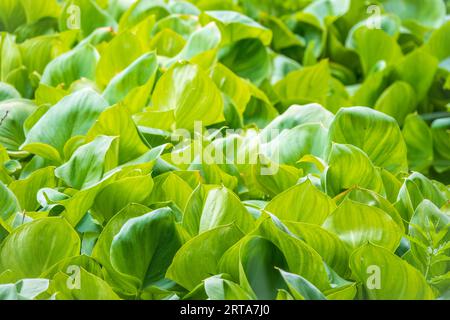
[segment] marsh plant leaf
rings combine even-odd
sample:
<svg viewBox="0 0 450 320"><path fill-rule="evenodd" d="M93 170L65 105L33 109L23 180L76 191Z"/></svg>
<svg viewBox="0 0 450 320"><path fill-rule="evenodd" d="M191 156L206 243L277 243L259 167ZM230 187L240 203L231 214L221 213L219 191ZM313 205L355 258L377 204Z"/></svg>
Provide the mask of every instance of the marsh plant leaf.
<svg viewBox="0 0 450 320"><path fill-rule="evenodd" d="M196 65L185 62L175 63L161 78L156 85L152 98L153 109L163 111L174 110L175 119L178 127L190 128L194 128L194 121L202 121L204 125L208 125L218 122L222 118L223 106L222 98L219 91L213 81Z"/></svg>
<svg viewBox="0 0 450 320"><path fill-rule="evenodd" d="M316 65L307 67L290 73L282 80L275 84L274 89L284 105L289 106L292 104L305 104L313 102L317 102L321 104L325 104L325 99L328 92L328 87L330 79L329 64L326 60Z"/></svg>
<svg viewBox="0 0 450 320"><path fill-rule="evenodd" d="M39 169L30 174L26 179L18 180L11 182L8 187L15 195L24 210L30 211L34 211L38 209L39 205L37 198L37 194L40 189L45 188L52 188L56 187L56 181L54 173L54 167L49 166L45 168Z"/></svg>
<svg viewBox="0 0 450 320"><path fill-rule="evenodd" d="M67 270L72 271L68 274L61 272L57 273L52 280L52 288L56 293L56 299L61 300L119 300L119 297L104 280L80 267ZM78 287L73 278L75 276L79 278L75 281L79 281L80 285ZM72 288L66 284L72 284L73 288Z"/></svg>
<svg viewBox="0 0 450 320"><path fill-rule="evenodd" d="M406 300L425 300L434 299L435 295L433 291L426 282L425 278L419 271L403 260L387 250L372 244L366 244L354 252L351 257L350 266L357 279L362 283L365 296L369 299ZM399 274L405 274L407 277L398 277Z"/></svg>
<svg viewBox="0 0 450 320"><path fill-rule="evenodd" d="M80 238L74 229L62 218L44 218L23 225L16 229L2 242L0 258L0 273L8 269L13 270L17 279L38 277L48 269L63 259L72 256L78 255L80 250ZM36 239L42 239L37 242Z"/></svg>
<svg viewBox="0 0 450 320"><path fill-rule="evenodd" d="M218 272L218 262L224 253L241 238L245 235L239 230L235 224L230 224L211 229L193 238L184 244L176 254L170 267L167 272L167 276L189 290L193 289L210 275ZM192 271L188 266L197 259L201 259L202 263Z"/></svg>
<svg viewBox="0 0 450 320"><path fill-rule="evenodd" d="M0 85L0 101L2 101L12 99L16 99L21 97L19 92L12 86L6 83L1 82Z"/></svg>
<svg viewBox="0 0 450 320"><path fill-rule="evenodd" d="M237 284L229 280L217 276L213 276L204 280L204 287L207 297L211 300L250 300L254 299L254 294L249 293Z"/></svg>
<svg viewBox="0 0 450 320"><path fill-rule="evenodd" d="M270 44L272 38L272 34L271 30L264 27L245 15L232 11L206 11L200 15L200 22L203 24L213 21L217 24L222 34L223 43L231 43L247 38L257 38L261 40L263 44L267 45Z"/></svg>
<svg viewBox="0 0 450 320"><path fill-rule="evenodd" d="M111 244L111 264L116 271L130 276L139 280L142 286L147 286L163 279L167 269L171 263L174 256L182 244L182 240L176 228L174 213L168 208L162 208L138 217L132 218L125 223L120 230L114 237Z"/></svg>
<svg viewBox="0 0 450 320"><path fill-rule="evenodd" d="M127 177L111 183L107 185L96 195L92 210L95 214L101 217L99 220L108 221L116 214L130 203L142 204L146 204L148 198L153 188L153 180L150 175L138 175ZM133 189L140 192L131 193L127 191Z"/></svg>
<svg viewBox="0 0 450 320"><path fill-rule="evenodd" d="M36 106L32 103L25 100L13 99L0 102L0 116L2 120L0 128L0 143L9 150L17 151L21 145L25 140L24 124L27 118L36 110Z"/></svg>
<svg viewBox="0 0 450 320"><path fill-rule="evenodd" d="M321 226L308 223L285 221L283 221L287 228L295 235L304 241L320 254L328 265L339 274L344 276L348 274L349 271L348 266L349 257L350 253L344 242L335 234L326 230Z"/></svg>
<svg viewBox="0 0 450 320"><path fill-rule="evenodd" d="M436 207L433 203L428 200L424 200L417 208L411 219L409 229L409 234L412 238L411 245L411 250L416 259L418 269L422 271L427 279L443 275L449 270L449 262L448 258L450 254L449 248L450 238L450 217Z"/></svg>
<svg viewBox="0 0 450 320"><path fill-rule="evenodd" d="M325 172L325 182L327 194L333 197L346 190L355 186L359 186L380 193L384 192L383 182L380 174L366 154L360 149L352 145L337 144L333 144L330 153L328 163L329 165Z"/></svg>
<svg viewBox="0 0 450 320"><path fill-rule="evenodd" d="M157 62L155 53L147 53L140 57L112 79L106 88L103 94L104 98L112 105L122 101L133 111L140 111L146 104L154 82L154 77L157 70Z"/></svg>
<svg viewBox="0 0 450 320"><path fill-rule="evenodd" d="M87 45L75 49L64 54L51 61L46 67L41 79L41 82L46 85L56 87L61 85L65 88L69 88L72 83L83 78L94 80L97 63L99 59L99 55L95 48L89 45Z"/></svg>
<svg viewBox="0 0 450 320"><path fill-rule="evenodd" d="M328 218L324 223L324 228L329 231L335 234L352 250L361 246L368 242L384 247L393 252L399 244L402 234L402 230L394 220L386 213L380 209L363 204L356 203L350 200L344 200L340 205Z"/></svg>
<svg viewBox="0 0 450 320"><path fill-rule="evenodd" d="M321 191L316 188L308 178L304 182L300 183L279 194L270 201L264 209L267 211L272 213L282 220L286 220L294 222L301 222L321 225L332 211L336 208L334 201Z"/></svg>
<svg viewBox="0 0 450 320"><path fill-rule="evenodd" d="M211 190L205 200L199 226L199 232L201 233L221 225L225 225L234 222L236 222L237 227L244 232L249 232L254 226L254 219L239 200L239 198L231 191L224 187L212 190Z"/></svg>
<svg viewBox="0 0 450 320"><path fill-rule="evenodd" d="M334 142L351 144L358 147L365 152L376 166L385 168L395 174L399 172L403 172L407 170L407 153L405 144L399 127L396 121L392 118L380 112L359 107L354 107L350 108L343 108L337 114L330 128L330 139Z"/></svg>
<svg viewBox="0 0 450 320"><path fill-rule="evenodd" d="M100 114L97 120L90 130L87 133L87 141L93 141L100 135L115 137L118 137L118 142L119 164L123 164L131 160L133 160L145 154L149 149L148 145L145 142L132 119L129 111L125 109L122 105L116 105L105 110Z"/></svg>
<svg viewBox="0 0 450 320"><path fill-rule="evenodd" d="M0 209L1 207L1 213L0 217L2 221L7 221L12 217L18 212L21 211L20 205L18 200L14 194L11 190L7 188L8 187L1 182L0 183L0 194L1 204Z"/></svg>
<svg viewBox="0 0 450 320"><path fill-rule="evenodd" d="M433 162L434 155L433 150L433 140L432 131L423 119L417 114L410 114L405 120L404 126L402 130L403 135L407 148L407 152L408 162L411 170L422 172L427 172L427 171Z"/></svg>
<svg viewBox="0 0 450 320"><path fill-rule="evenodd" d="M32 300L36 298L41 294L45 293L49 286L49 279L24 279L16 282L17 283L1 284L0 287L0 300Z"/></svg>
<svg viewBox="0 0 450 320"><path fill-rule="evenodd" d="M105 173L111 169L117 161L117 156L112 148L115 137L103 136L98 136L95 140L78 148L72 156L69 161L55 170L56 176L64 181L70 187L81 190L90 186L100 181Z"/></svg>
<svg viewBox="0 0 450 320"><path fill-rule="evenodd" d="M106 87L112 79L128 67L146 51L143 45L137 36L128 31L119 34L110 41L101 52L100 58L96 67L95 79L100 87Z"/></svg>
<svg viewBox="0 0 450 320"><path fill-rule="evenodd" d="M64 147L67 141L71 138L78 135L85 135L103 110L107 107L107 102L98 94L92 90L88 89L84 89L63 98L46 113L37 122L29 131L22 147L23 149L50 159L59 161L62 156ZM53 125L58 122L66 124L60 128Z"/></svg>

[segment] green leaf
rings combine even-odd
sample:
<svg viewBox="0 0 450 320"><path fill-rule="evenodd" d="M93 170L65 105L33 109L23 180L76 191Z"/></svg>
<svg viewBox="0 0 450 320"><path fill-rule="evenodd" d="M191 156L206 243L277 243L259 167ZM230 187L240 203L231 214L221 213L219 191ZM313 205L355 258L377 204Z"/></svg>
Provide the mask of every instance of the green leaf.
<svg viewBox="0 0 450 320"><path fill-rule="evenodd" d="M41 300L110 299L144 300L371 299L446 299L450 297L449 185L450 179L450 57L446 0L389 0L225 0L0 0L0 298Z"/></svg>
<svg viewBox="0 0 450 320"><path fill-rule="evenodd" d="M172 15L168 15L160 19L156 19L157 21L151 31L152 35L154 35L160 31L165 29L169 29L174 31L186 38L196 30L200 25L197 20L193 15L189 14L176 14Z"/></svg>
<svg viewBox="0 0 450 320"><path fill-rule="evenodd" d="M400 81L396 81L389 87L388 87L378 99L375 105L375 109L384 113L396 119L399 125L403 125L406 117L411 113L415 111L417 105L416 96L414 90L408 83ZM402 106L399 108L400 104Z"/></svg>
<svg viewBox="0 0 450 320"><path fill-rule="evenodd" d="M274 89L277 94L285 106L289 106L293 104L305 104L315 102L325 105L325 99L328 93L328 89L330 78L330 74L328 61L324 60L316 65L304 68L290 73L282 80L275 84Z"/></svg>
<svg viewBox="0 0 450 320"><path fill-rule="evenodd" d="M409 235L413 238L411 242L411 251L418 262L415 266L424 273L424 276L428 279L445 274L450 269L450 261L448 258L450 255L450 216L440 211L430 200L424 200L416 209L414 214L411 219L409 227Z"/></svg>
<svg viewBox="0 0 450 320"><path fill-rule="evenodd" d="M106 87L112 79L128 67L142 55L145 53L145 49L139 38L134 34L128 31L119 34L110 41L103 49L100 53L100 59L98 62L96 70L96 83L102 88Z"/></svg>
<svg viewBox="0 0 450 320"><path fill-rule="evenodd" d="M346 276L349 272L348 264L349 258L349 251L342 240L334 234L326 230L320 226L307 223L283 221L287 228L295 235L304 241L322 256L325 262L338 273L343 276Z"/></svg>
<svg viewBox="0 0 450 320"><path fill-rule="evenodd" d="M102 277L102 270L100 264L92 258L86 255L82 254L77 256L71 257L66 258L54 265L49 269L41 276L44 278L51 279L55 277L59 273L66 273L72 275L72 280L76 280L77 272L82 270L81 268L90 273L99 277ZM76 281L70 281L71 286L76 285ZM79 270L76 270L76 267L79 267Z"/></svg>
<svg viewBox="0 0 450 320"><path fill-rule="evenodd" d="M442 25L439 29L435 30L428 41L425 45L427 51L429 52L441 61L446 60L450 55L450 46L449 48L450 39L448 39L449 34L450 22L446 22L446 23Z"/></svg>
<svg viewBox="0 0 450 320"><path fill-rule="evenodd" d="M50 152L58 157L62 156L64 146L69 139L75 136L85 135L103 110L107 107L106 101L93 91L89 89L84 89L65 97L61 100L42 116L39 120L30 130L22 147L24 150L44 156L46 155L42 150L38 149L39 145L44 144L42 148L54 150ZM63 123L66 125L59 127L55 126L54 123ZM49 158L53 160L59 160L57 159Z"/></svg>
<svg viewBox="0 0 450 320"><path fill-rule="evenodd" d="M177 127L186 128L190 129L194 127L194 121L202 121L204 126L219 122L222 117L223 107L223 103L220 92L210 78L196 65L185 62L180 62L173 65L160 79L156 85L152 98L153 109L161 111L174 110Z"/></svg>
<svg viewBox="0 0 450 320"><path fill-rule="evenodd" d="M136 218L132 218L125 223L120 230L114 237L111 244L111 263L114 269L123 274L129 275L139 280L142 289L158 281L162 280L175 254L182 244L182 240L179 235L176 226L173 212L168 208L162 208Z"/></svg>
<svg viewBox="0 0 450 320"><path fill-rule="evenodd" d="M210 275L218 273L218 263L223 254L241 238L245 235L233 224L229 225L220 226L204 232L185 243L176 254L167 272L167 277L173 280L188 290L193 290L199 284ZM201 262L196 264L195 268L191 268L196 261ZM205 281L205 290L207 285Z"/></svg>
<svg viewBox="0 0 450 320"><path fill-rule="evenodd" d="M407 155L410 168L415 171L426 172L433 162L433 141L432 132L424 120L418 114L412 114L407 116L402 132L407 148Z"/></svg>
<svg viewBox="0 0 450 320"><path fill-rule="evenodd" d="M448 197L446 197L445 193L438 189L430 180L420 173L415 172L408 176L404 181L399 191L396 204L395 204L398 211L405 221L410 221L416 209L423 200L427 199L434 203L436 206L441 207L448 201Z"/></svg>
<svg viewBox="0 0 450 320"><path fill-rule="evenodd" d="M0 76L1 80L5 82L9 82L11 84L15 84L10 81L8 81L8 77L16 70L20 70L22 66L22 59L20 49L16 43L13 35L6 33L2 33L0 39L0 67L1 65Z"/></svg>
<svg viewBox="0 0 450 320"><path fill-rule="evenodd" d="M93 32L97 28L106 26L115 27L116 23L112 17L100 7L96 1L90 0L70 0L65 2L61 15L59 17L59 25L61 30L66 30L72 28L80 28L84 36L87 36ZM80 25L77 25L78 21Z"/></svg>
<svg viewBox="0 0 450 320"><path fill-rule="evenodd" d="M92 257L101 263L106 270L105 279L115 289L125 292L129 295L138 295L136 289L139 285L136 279L131 276L128 276L120 273L114 269L111 262L110 249L115 235L119 233L122 227L129 219L141 216L152 211L143 205L133 204L129 204L112 218L105 226L97 241L92 253Z"/></svg>
<svg viewBox="0 0 450 320"><path fill-rule="evenodd" d="M192 192L189 196L184 211L183 217L181 223L183 227L191 236L196 236L199 232L199 225L203 208L204 202L206 198L208 192L212 189L217 187L203 184L199 184Z"/></svg>
<svg viewBox="0 0 450 320"><path fill-rule="evenodd" d="M404 0L382 0L381 2L386 11L391 12L396 14L405 22L413 21L424 26L432 28L439 27L442 22L444 21L446 9L443 1L437 0L431 0L424 3L419 0L414 0L410 1Z"/></svg>
<svg viewBox="0 0 450 320"><path fill-rule="evenodd" d="M385 212L375 207L359 203L346 199L339 206L328 218L324 223L324 228L329 231L335 234L352 250L353 250L369 242L384 247L393 252L398 246L403 234L402 230L394 220Z"/></svg>
<svg viewBox="0 0 450 320"><path fill-rule="evenodd" d="M244 290L241 286L229 280L221 278L218 276L213 276L204 280L204 288L207 296L209 300L251 300L255 298L252 295Z"/></svg>
<svg viewBox="0 0 450 320"><path fill-rule="evenodd" d="M334 118L333 114L318 104L309 104L307 105L292 105L282 114L269 123L270 124L262 130L260 134L263 141L269 141L274 138L273 135L272 130L276 131L277 130L282 131L288 129L292 129L302 124L319 123L328 129Z"/></svg>
<svg viewBox="0 0 450 320"><path fill-rule="evenodd" d="M181 60L187 60L198 64L206 69L212 64L216 58L216 51L220 45L221 39L220 31L215 23L210 23L205 26L191 33L183 49L174 58L169 60L169 64ZM212 58L211 60L210 54L212 54Z"/></svg>
<svg viewBox="0 0 450 320"><path fill-rule="evenodd" d="M291 31L286 25L283 21L275 16L271 16L265 12L261 14L261 19L263 24L271 30L273 34L272 39L272 45L275 50L279 50L295 46L304 47L305 45L304 39L299 36Z"/></svg>
<svg viewBox="0 0 450 320"><path fill-rule="evenodd" d="M404 232L404 222L400 215L394 206L390 201L373 191L365 189L358 187L354 187L334 198L334 199L338 205L342 203L345 199L353 200L352 201L371 206L382 210L390 216Z"/></svg>
<svg viewBox="0 0 450 320"><path fill-rule="evenodd" d="M243 113L251 97L251 93L250 88L245 80L239 77L226 67L219 63L215 67L213 73L212 78L217 87L225 94L229 97L238 110L239 114Z"/></svg>
<svg viewBox="0 0 450 320"><path fill-rule="evenodd" d="M28 211L34 211L38 209L39 205L37 198L37 194L40 189L48 187L48 188L52 188L56 187L56 181L54 173L55 168L50 166L35 171L25 179L13 181L9 186L9 188L16 196L20 204L22 209Z"/></svg>
<svg viewBox="0 0 450 320"><path fill-rule="evenodd" d="M258 187L261 191L270 196L273 197L297 184L297 182L302 174L303 173L301 169L297 169L296 167L287 165L280 165L270 161L266 160L262 161L260 156L258 163L252 166L253 168L253 174L255 178Z"/></svg>
<svg viewBox="0 0 450 320"><path fill-rule="evenodd" d="M1 121L0 130L0 143L9 150L17 151L22 143L25 141L25 132L23 127L26 119L36 110L36 106L32 102L25 100L18 100L14 99L0 102L0 117Z"/></svg>
<svg viewBox="0 0 450 320"><path fill-rule="evenodd" d="M9 269L14 270L17 279L38 277L53 265L65 258L78 255L80 250L80 240L74 229L62 218L43 218L26 224L16 229L4 240L0 249L0 272Z"/></svg>
<svg viewBox="0 0 450 320"><path fill-rule="evenodd" d="M444 119L437 119L432 124L433 148L435 160L434 167L436 171L441 172L448 171L450 167L450 158L449 154L450 146L449 139L450 133L448 129L450 127L448 124L448 120Z"/></svg>
<svg viewBox="0 0 450 320"><path fill-rule="evenodd" d="M153 188L153 180L150 175L139 175L135 176L132 176L118 180L109 184L96 195L92 210L96 217L100 217L98 221L109 221L113 216L130 203L145 204ZM133 192L129 192L129 190L133 190Z"/></svg>
<svg viewBox="0 0 450 320"><path fill-rule="evenodd" d="M237 227L245 233L249 232L254 226L254 220L250 213L246 209L235 194L231 191L224 187L211 190L206 197L202 213L199 224L199 233L201 233L219 226L235 222Z"/></svg>
<svg viewBox="0 0 450 320"><path fill-rule="evenodd" d="M312 283L321 290L328 289L329 285L325 269L322 258L317 252L303 241L292 235L285 232L275 225L271 218L265 218L261 223L258 229L251 234L259 235L269 240L279 248L285 257L288 266L287 271L300 275Z"/></svg>
<svg viewBox="0 0 450 320"><path fill-rule="evenodd" d="M276 196L265 206L264 210L272 213L282 220L286 220L296 222L302 222L321 225L332 211L336 208L334 201L321 191L316 188L308 178L305 181L292 187Z"/></svg>
<svg viewBox="0 0 450 320"><path fill-rule="evenodd" d="M271 30L264 27L245 15L232 11L224 11L205 11L199 16L201 24L205 25L212 21L216 22L222 34L222 43L225 44L236 42L242 39L253 38L259 38L264 45L269 45L272 39L272 34Z"/></svg>
<svg viewBox="0 0 450 320"><path fill-rule="evenodd" d="M436 298L434 294L421 273L406 262L386 249L370 244L366 244L353 253L350 260L350 266L355 276L362 284L365 297L369 299L394 300L427 300Z"/></svg>
<svg viewBox="0 0 450 320"><path fill-rule="evenodd" d="M56 0L48 0L50 1L42 0L20 0L23 7L26 15L27 21L29 23L36 21L43 17L57 17L60 12L60 8Z"/></svg>
<svg viewBox="0 0 450 320"><path fill-rule="evenodd" d="M75 40L76 33L72 31L53 35L52 34L39 36L27 40L20 45L22 55L23 63L30 73L34 73L43 74L46 67L50 62L62 54L70 50L72 44ZM71 59L69 58L59 60L60 67L64 67L66 72L73 71L66 67L72 63L66 61ZM67 79L60 73L54 70L55 65L49 78L60 79ZM84 55L78 54L78 59L82 55L86 60L87 63L90 56L86 51ZM88 68L82 70L88 74ZM76 69L76 67L80 68L80 66L73 66ZM69 87L70 83L67 84ZM75 72L78 70L73 70Z"/></svg>
<svg viewBox="0 0 450 320"><path fill-rule="evenodd" d="M170 29L163 29L155 35L152 39L150 43L150 48L156 51L159 56L172 57L176 56L185 46L186 42L182 36L175 32Z"/></svg>
<svg viewBox="0 0 450 320"><path fill-rule="evenodd" d="M49 86L40 83L38 87L35 92L35 101L37 105L40 105L40 112L35 113L36 117L36 121L50 108L46 105L54 105L65 96L69 93L62 88L56 88ZM36 116L39 114L39 117ZM33 125L35 124L33 121Z"/></svg>
<svg viewBox="0 0 450 320"><path fill-rule="evenodd" d="M364 28L357 29L354 35L355 39L356 52L359 54L364 73L367 77L376 68L378 64L383 63L388 66L395 64L402 56L402 53L400 47L394 38L390 36L382 30L374 29Z"/></svg>
<svg viewBox="0 0 450 320"><path fill-rule="evenodd" d="M124 101L124 104L134 112L140 111L146 104L149 97L149 93L153 86L155 74L157 70L157 61L155 53L147 53L140 57L112 79L104 91L103 96L111 105Z"/></svg>
<svg viewBox="0 0 450 320"><path fill-rule="evenodd" d="M95 78L95 70L99 59L99 55L96 49L90 45L84 45L59 56L50 62L45 69L40 82L51 87L63 86L65 88L69 88L72 83L83 78L94 80Z"/></svg>
<svg viewBox="0 0 450 320"><path fill-rule="evenodd" d="M44 17L40 19L31 23L22 25L16 29L15 33L17 36L17 41L21 43L29 39L35 38L44 35L54 33L57 29L58 23L56 17Z"/></svg>
<svg viewBox="0 0 450 320"><path fill-rule="evenodd" d="M9 32L13 32L16 28L26 22L26 18L24 9L20 1L14 0L6 0L1 2L0 7L0 21L5 30Z"/></svg>
<svg viewBox="0 0 450 320"><path fill-rule="evenodd" d="M76 266L72 266L75 268L69 268L67 273L63 272L60 272L55 275L52 280L51 285L56 294L56 299L61 300L120 300L118 296L104 280L80 267Z"/></svg>
<svg viewBox="0 0 450 320"><path fill-rule="evenodd" d="M182 210L184 209L193 190L190 185L177 175L171 172L166 174L155 177L153 190L151 194L149 199L149 203L165 202L172 201L176 205Z"/></svg>
<svg viewBox="0 0 450 320"><path fill-rule="evenodd" d="M438 65L438 60L429 54L424 50L416 50L403 58L394 68L392 77L396 80L403 81L409 83L414 90L418 101L422 101L426 96L432 84Z"/></svg>
<svg viewBox="0 0 450 320"><path fill-rule="evenodd" d="M383 182L379 172L374 166L366 154L361 149L349 144L333 144L330 153L328 163L329 164L324 174L326 193L330 196L334 197L340 193L355 186L359 186L363 188L369 189L382 194L384 191Z"/></svg>
<svg viewBox="0 0 450 320"><path fill-rule="evenodd" d="M357 293L357 287L356 283L350 283L350 284L340 287L326 291L326 298L329 300L353 300L355 297Z"/></svg>
<svg viewBox="0 0 450 320"><path fill-rule="evenodd" d="M8 73L4 81L16 87L19 92L23 97L27 98L31 98L33 94L33 91L31 79L27 71L26 67L22 65L19 68L15 69Z"/></svg>
<svg viewBox="0 0 450 320"><path fill-rule="evenodd" d="M267 49L259 39L244 39L225 47L221 51L219 57L219 61L240 77L249 80L253 83L258 86L266 79L268 78L270 71L270 62L271 64L269 53Z"/></svg>
<svg viewBox="0 0 450 320"><path fill-rule="evenodd" d="M0 82L0 101L3 101L13 99L18 99L21 97L19 92L12 86L11 85L6 83Z"/></svg>
<svg viewBox="0 0 450 320"><path fill-rule="evenodd" d="M252 235L244 238L225 253L221 260L221 269L232 272L230 273L234 278L239 280L241 286L247 291L254 293L258 299L273 299L276 297L278 288L287 289L281 276L275 267L287 268L285 257L281 251L270 241L260 236Z"/></svg>
<svg viewBox="0 0 450 320"><path fill-rule="evenodd" d="M137 158L149 151L149 147L146 144L127 110L122 105L117 105L107 109L102 112L95 123L87 134L87 141L93 141L97 136L102 135L118 137L118 144L119 164L122 164Z"/></svg>
<svg viewBox="0 0 450 320"><path fill-rule="evenodd" d="M147 17L154 15L158 20L169 15L169 9L164 1L157 0L152 2L142 1L138 1L131 6L123 15L120 20L119 29L121 30L125 30L137 24L143 20Z"/></svg>
<svg viewBox="0 0 450 320"><path fill-rule="evenodd" d="M299 275L294 274L278 269L287 285L292 296L297 300L326 300L326 297L312 284L307 280Z"/></svg>
<svg viewBox="0 0 450 320"><path fill-rule="evenodd" d="M114 154L114 147L113 143L116 138L107 136L98 136L94 141L82 146L75 151L70 160L55 170L55 175L62 180L69 186L79 190L87 188L100 181L105 173L114 167L115 167L116 161Z"/></svg>
<svg viewBox="0 0 450 320"><path fill-rule="evenodd" d="M0 300L32 300L36 299L39 295L43 293L48 289L49 285L49 279L23 279L18 281L14 284L0 284Z"/></svg>
<svg viewBox="0 0 450 320"><path fill-rule="evenodd" d="M5 222L10 220L17 213L21 210L19 202L14 194L11 190L7 188L7 186L0 182L0 204L1 202L0 209L0 220Z"/></svg>
<svg viewBox="0 0 450 320"><path fill-rule="evenodd" d="M362 107L342 108L337 114L330 128L330 139L334 142L351 144L359 148L365 152L376 166L383 167L394 174L407 171L407 155L406 146L397 123L393 118L371 109Z"/></svg>
<svg viewBox="0 0 450 320"><path fill-rule="evenodd" d="M283 79L288 73L301 69L301 65L299 63L292 59L280 54L272 54L272 74L269 82L273 85Z"/></svg>
<svg viewBox="0 0 450 320"><path fill-rule="evenodd" d="M276 136L269 142L261 146L261 150L264 154L277 163L294 165L302 158L307 155L312 155L320 158L324 158L330 146L328 135L328 131L321 123L306 123L293 128L289 130L285 130L280 133L276 131L273 132Z"/></svg>

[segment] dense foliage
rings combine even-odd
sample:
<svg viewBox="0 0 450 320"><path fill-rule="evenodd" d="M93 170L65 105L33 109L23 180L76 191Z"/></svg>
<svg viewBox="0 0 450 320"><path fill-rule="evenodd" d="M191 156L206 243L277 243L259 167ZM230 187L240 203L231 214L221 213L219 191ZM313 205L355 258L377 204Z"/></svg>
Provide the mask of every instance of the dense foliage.
<svg viewBox="0 0 450 320"><path fill-rule="evenodd" d="M187 2L170 0L0 0L0 299L450 299L450 24L446 15L449 2L441 0L202 0Z"/></svg>

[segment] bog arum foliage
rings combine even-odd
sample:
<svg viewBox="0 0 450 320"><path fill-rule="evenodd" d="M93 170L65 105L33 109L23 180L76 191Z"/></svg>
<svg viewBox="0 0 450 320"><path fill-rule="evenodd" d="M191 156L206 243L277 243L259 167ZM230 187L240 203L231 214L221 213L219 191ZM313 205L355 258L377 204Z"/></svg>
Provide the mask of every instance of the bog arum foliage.
<svg viewBox="0 0 450 320"><path fill-rule="evenodd" d="M361 299L450 299L450 28L445 1L274 0L198 1L0 0L0 299L305 299L324 300Z"/></svg>

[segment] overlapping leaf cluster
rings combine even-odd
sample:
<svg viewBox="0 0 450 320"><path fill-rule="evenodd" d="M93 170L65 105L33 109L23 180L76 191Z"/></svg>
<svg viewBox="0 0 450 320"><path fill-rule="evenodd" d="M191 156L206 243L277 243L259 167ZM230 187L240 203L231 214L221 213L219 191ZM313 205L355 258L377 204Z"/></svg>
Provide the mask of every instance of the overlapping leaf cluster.
<svg viewBox="0 0 450 320"><path fill-rule="evenodd" d="M450 149L450 25L443 0L227 0L172 1L92 0L4 0L0 1L0 283L0 299L444 299L450 296L450 217L449 213ZM173 134L180 127L194 132L196 120L203 124L199 140L173 140ZM228 161L199 161L196 151L214 150ZM234 134L221 135L226 128L241 129ZM184 154L190 155L181 164L173 160ZM274 174L263 174L264 169L276 166ZM256 162L238 162L253 157Z"/></svg>

